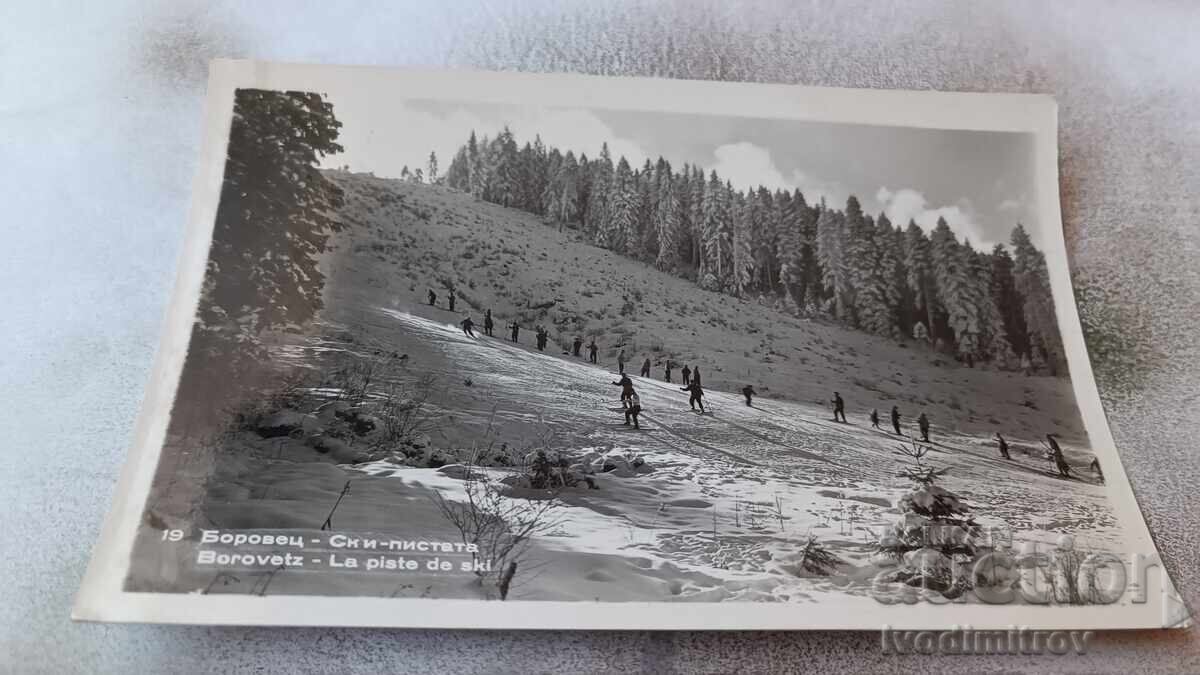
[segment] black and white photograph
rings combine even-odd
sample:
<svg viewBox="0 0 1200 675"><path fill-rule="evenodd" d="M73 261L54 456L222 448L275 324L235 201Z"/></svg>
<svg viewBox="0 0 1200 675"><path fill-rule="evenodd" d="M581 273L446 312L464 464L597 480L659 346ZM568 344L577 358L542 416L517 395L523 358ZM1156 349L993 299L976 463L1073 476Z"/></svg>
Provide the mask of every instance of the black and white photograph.
<svg viewBox="0 0 1200 675"><path fill-rule="evenodd" d="M408 603L386 625L427 625L419 609L441 600L476 601L454 611L516 603L575 603L582 608L639 603L772 607L774 627L875 625L882 611L943 611L946 624L1046 605L1025 622L1167 625L1154 594L1170 585L1130 561L1155 554L1099 408L1066 274L1053 159L1047 176L1040 148L1055 141L1016 123L974 129L967 105L960 124L920 123L894 99L842 90L823 108L814 90L688 83L688 103L664 107L637 96L648 80L618 99L620 79L548 77L545 89L591 93L523 97L535 77L445 73L435 74L328 68L311 85L249 68L209 105L221 137L209 140L216 189L196 194L206 222L192 224L197 265L182 270L172 315L185 352L165 347L164 401L148 400L130 495L118 512L128 537L106 539L112 594L253 602L296 596ZM782 114L754 104L772 98L809 104L813 114ZM854 105L875 109L868 117L830 116ZM280 615L248 622L291 623Z"/></svg>

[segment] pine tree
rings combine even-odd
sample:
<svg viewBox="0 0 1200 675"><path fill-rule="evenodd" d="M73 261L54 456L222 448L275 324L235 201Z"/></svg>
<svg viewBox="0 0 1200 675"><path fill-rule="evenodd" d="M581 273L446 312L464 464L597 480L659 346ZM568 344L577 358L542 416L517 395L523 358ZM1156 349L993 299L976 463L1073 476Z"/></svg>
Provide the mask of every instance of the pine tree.
<svg viewBox="0 0 1200 675"><path fill-rule="evenodd" d="M751 245L757 279L755 285L760 292L766 292L772 290L775 275L773 271L778 270L781 266L781 241L787 240L790 235L784 233L785 224L781 222L771 193L766 187L760 186L756 191L752 191L751 220L752 231L751 238Z"/></svg>
<svg viewBox="0 0 1200 675"><path fill-rule="evenodd" d="M995 284L993 278L994 262L989 255L976 252L972 260L972 275L976 284L980 307L982 341L979 355L994 362L1001 367L1008 367L1015 356L1009 339L1003 317L992 291Z"/></svg>
<svg viewBox="0 0 1200 675"><path fill-rule="evenodd" d="M448 168L445 177L445 183L450 187L458 190L469 191L469 175L470 173L469 162L467 158L467 147L464 145L457 151Z"/></svg>
<svg viewBox="0 0 1200 675"><path fill-rule="evenodd" d="M428 159L427 166L426 178L430 184L435 184L439 182L440 177L438 173L439 168L436 153L432 151L431 152Z"/></svg>
<svg viewBox="0 0 1200 675"><path fill-rule="evenodd" d="M472 130L466 148L468 191L477 198L482 198L486 184L484 154L479 145L474 130Z"/></svg>
<svg viewBox="0 0 1200 675"><path fill-rule="evenodd" d="M863 329L878 335L894 336L899 332L894 320L896 299L893 286L897 263L897 257L893 247L892 226L886 215L881 214L870 238L860 244L860 256L865 256L866 270L859 270L858 312L861 325ZM870 216L865 216L866 222L870 224Z"/></svg>
<svg viewBox="0 0 1200 675"><path fill-rule="evenodd" d="M950 332L949 336L959 350L970 349L971 345L962 346L962 342L971 340L973 335L978 335L977 312L971 297L967 267L963 251L943 218L939 218L936 226L930 237L932 266L936 287L938 305L945 310L945 320Z"/></svg>
<svg viewBox="0 0 1200 675"><path fill-rule="evenodd" d="M1002 318L1005 333L1015 354L1022 355L1029 353L1029 341L1023 311L1023 301L1016 289L1013 273L1014 261L1004 245L998 244L993 249L991 260L992 266L990 292L993 302Z"/></svg>
<svg viewBox="0 0 1200 675"><path fill-rule="evenodd" d="M753 213L753 190L749 190L749 199L740 193L733 194L732 246L732 291L735 296L744 297L748 294L754 276L752 243Z"/></svg>
<svg viewBox="0 0 1200 675"><path fill-rule="evenodd" d="M938 338L935 329L934 314L937 303L937 294L934 282L931 243L923 230L911 219L905 232L905 265L908 271L907 282L914 295L914 303L923 310L926 332L933 339Z"/></svg>
<svg viewBox="0 0 1200 675"><path fill-rule="evenodd" d="M586 207L584 223L585 233L592 237L598 244L605 246L601 241L601 229L607 232L608 228L605 223L608 217L607 211L613 173L613 166L607 143L603 143L600 157L593 161L590 172L589 189L589 197Z"/></svg>
<svg viewBox="0 0 1200 675"><path fill-rule="evenodd" d="M658 170L658 196L655 206L655 223L659 247L658 254L655 263L659 269L673 273L678 267L681 242L681 207L677 192L677 182L668 163L660 159Z"/></svg>
<svg viewBox="0 0 1200 675"><path fill-rule="evenodd" d="M1011 238L1014 260L1013 275L1016 289L1023 299L1023 312L1031 346L1031 359L1035 357L1043 360L1055 370L1065 365L1064 354L1055 316L1051 287L1044 254L1035 248L1025 229L1019 223L1013 230Z"/></svg>
<svg viewBox="0 0 1200 675"><path fill-rule="evenodd" d="M641 172L637 177L638 198L637 217L637 226L639 245L637 253L639 258L645 262L652 263L657 260L659 246L655 215L656 208L655 204L658 190L654 165L647 159Z"/></svg>
<svg viewBox="0 0 1200 675"><path fill-rule="evenodd" d="M521 205L520 179L521 175L519 152L514 138L507 126L502 131L490 145L488 169L487 171L489 178L484 198L488 201L508 207Z"/></svg>
<svg viewBox="0 0 1200 675"><path fill-rule="evenodd" d="M845 212L845 228L842 254L848 277L846 288L847 296L845 303L848 314L842 318L854 326L860 326L859 291L869 285L872 272L874 252L874 223L864 214L856 197L852 195L847 200Z"/></svg>
<svg viewBox="0 0 1200 675"><path fill-rule="evenodd" d="M845 257L845 238L844 219L842 213L823 208L817 222L817 258L822 274L822 282L833 302L832 312L835 318L846 321L850 311L848 305L850 280Z"/></svg>
<svg viewBox="0 0 1200 675"><path fill-rule="evenodd" d="M637 223L638 198L636 181L627 160L621 156L609 187L608 208L608 217L601 226L598 235L598 244L611 250L629 255L635 254L638 242L636 229Z"/></svg>
<svg viewBox="0 0 1200 675"><path fill-rule="evenodd" d="M703 280L705 272L707 271L704 246L704 215L706 211L705 200L706 192L706 183L703 172L699 167L694 167L689 183L689 220L691 227L689 234L692 242L692 250L690 257L697 269L698 280Z"/></svg>

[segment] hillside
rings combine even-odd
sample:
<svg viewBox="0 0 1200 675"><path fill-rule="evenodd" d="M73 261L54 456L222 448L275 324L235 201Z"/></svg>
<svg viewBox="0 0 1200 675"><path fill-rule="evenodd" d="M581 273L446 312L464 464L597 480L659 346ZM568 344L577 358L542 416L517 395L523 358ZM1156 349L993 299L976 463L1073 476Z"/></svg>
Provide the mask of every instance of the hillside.
<svg viewBox="0 0 1200 675"><path fill-rule="evenodd" d="M453 284L459 296L458 315L471 314L479 329L484 308L493 309L499 337L512 317L521 322L523 342L532 344L534 324L545 324L558 353L566 350L576 335L594 336L601 348L600 363L614 369L618 351L624 347L632 372L649 356L654 377L661 379L666 358L702 369L706 388L734 392L751 383L763 397L827 406L834 391L842 392L851 421L862 424L873 407L884 417L897 404L907 426L923 411L937 428L987 434L995 431L1035 438L1054 431L1076 442L1086 442L1067 379L965 367L917 342L900 343L813 320L796 318L755 302L701 290L693 284L583 241L571 230L562 231L529 214L484 202L447 188L333 171L326 174L345 190L346 204L339 214L349 228L335 238L336 251L324 262L329 278L327 319L354 321L361 308L379 306L406 310L422 306L431 287L439 294L439 306L445 308L446 286ZM458 319L443 311L441 319L454 324Z"/></svg>

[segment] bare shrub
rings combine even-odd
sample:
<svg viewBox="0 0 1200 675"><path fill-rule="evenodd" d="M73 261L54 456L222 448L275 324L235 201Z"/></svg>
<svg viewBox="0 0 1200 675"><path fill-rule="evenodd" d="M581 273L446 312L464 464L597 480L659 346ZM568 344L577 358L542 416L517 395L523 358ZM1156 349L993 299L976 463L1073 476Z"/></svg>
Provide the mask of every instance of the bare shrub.
<svg viewBox="0 0 1200 675"><path fill-rule="evenodd" d="M493 583L501 600L506 599L514 578L528 554L533 537L551 531L560 523L556 513L559 503L556 492L546 491L537 499L506 497L506 486L493 479L487 474L470 464L464 478L465 501L449 500L437 491L432 498L439 511L458 531L463 543L477 547L478 551L472 554L474 562L484 563L484 569L475 572L480 584Z"/></svg>
<svg viewBox="0 0 1200 675"><path fill-rule="evenodd" d="M376 446L401 444L410 441L432 426L433 417L426 407L432 394L435 378L428 374L411 383L394 382L384 385L379 395L372 405L373 411L382 424L381 432L374 442Z"/></svg>

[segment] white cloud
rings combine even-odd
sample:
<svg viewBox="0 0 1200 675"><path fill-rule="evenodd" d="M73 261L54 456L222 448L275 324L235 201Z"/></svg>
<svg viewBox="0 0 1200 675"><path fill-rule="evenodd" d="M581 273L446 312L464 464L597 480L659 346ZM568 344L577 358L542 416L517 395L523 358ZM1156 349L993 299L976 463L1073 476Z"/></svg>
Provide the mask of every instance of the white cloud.
<svg viewBox="0 0 1200 675"><path fill-rule="evenodd" d="M714 152L715 161L705 168L706 172L715 170L719 176L730 181L735 188L741 190L763 186L769 189L800 189L809 203L815 203L823 197L832 205L841 204L845 199L845 191L835 184L826 183L797 170L785 175L776 165L767 149L748 142L740 142L717 147Z"/></svg>
<svg viewBox="0 0 1200 675"><path fill-rule="evenodd" d="M960 240L968 239L976 250L990 249L996 242L991 241L976 222L969 208L969 203L932 207L921 192L907 187L894 191L882 186L875 195L883 211L894 225L906 226L911 219L928 232L933 230L939 218L944 218L950 228Z"/></svg>
<svg viewBox="0 0 1200 675"><path fill-rule="evenodd" d="M1015 199L1005 199L997 206L997 210L1002 211L1008 211L1021 209L1023 205L1022 201L1019 201Z"/></svg>

